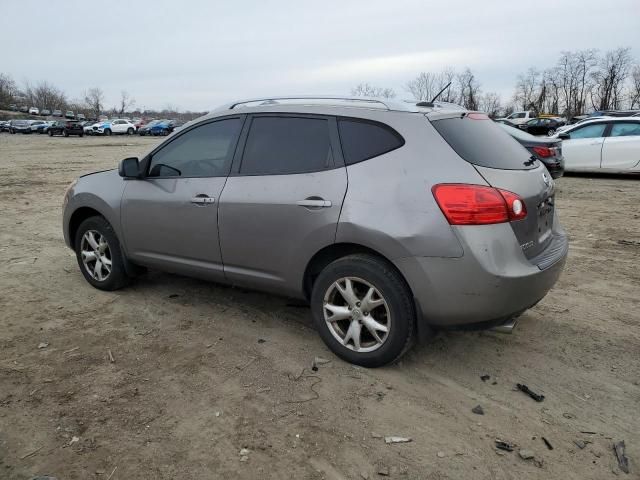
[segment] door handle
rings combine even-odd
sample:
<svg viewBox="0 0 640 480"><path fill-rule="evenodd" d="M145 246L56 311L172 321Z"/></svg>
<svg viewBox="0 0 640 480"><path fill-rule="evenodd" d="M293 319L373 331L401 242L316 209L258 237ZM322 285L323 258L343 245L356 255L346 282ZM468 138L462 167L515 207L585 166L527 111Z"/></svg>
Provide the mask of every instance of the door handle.
<svg viewBox="0 0 640 480"><path fill-rule="evenodd" d="M331 201L326 200L322 199L306 199L304 200L297 201L297 205L300 206L310 208L324 208L331 207L332 205Z"/></svg>
<svg viewBox="0 0 640 480"><path fill-rule="evenodd" d="M201 195L203 196L197 195L199 196L192 197L190 201L192 204L201 205L205 205L212 204L215 202L215 198L207 196Z"/></svg>

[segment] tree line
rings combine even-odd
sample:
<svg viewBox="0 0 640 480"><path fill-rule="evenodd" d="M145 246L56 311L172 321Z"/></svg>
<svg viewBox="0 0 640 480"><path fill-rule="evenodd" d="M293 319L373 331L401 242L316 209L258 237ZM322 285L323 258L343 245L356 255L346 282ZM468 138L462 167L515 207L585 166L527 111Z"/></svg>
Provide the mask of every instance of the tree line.
<svg viewBox="0 0 640 480"><path fill-rule="evenodd" d="M194 118L202 114L202 112L180 112L177 107L169 104L163 110L148 110L142 111L135 109L136 100L125 90L121 90L118 104L109 108L105 107L105 95L103 90L97 86L85 90L80 99L69 99L63 90L45 80L34 84L27 80L20 88L9 74L0 73L0 109L6 109L12 104L29 107L34 106L41 109L45 108L52 111L57 109L62 111L71 110L76 113L82 113L91 118L96 118L104 113L111 116L120 115L140 115L187 120Z"/></svg>
<svg viewBox="0 0 640 480"><path fill-rule="evenodd" d="M449 84L437 100L459 104L468 109L484 111L492 116L507 115L516 110L533 110L539 113L557 114L569 118L596 110L640 109L640 64L632 58L631 48L621 47L601 54L595 49L572 51L563 51L555 64L543 70L532 67L517 76L513 96L505 101L495 92L483 92L479 81L469 67L460 72L450 67L438 72L422 72L404 85L404 91L417 101L428 101ZM365 82L358 85L351 90L352 95L396 98L396 93L392 88L377 87Z"/></svg>

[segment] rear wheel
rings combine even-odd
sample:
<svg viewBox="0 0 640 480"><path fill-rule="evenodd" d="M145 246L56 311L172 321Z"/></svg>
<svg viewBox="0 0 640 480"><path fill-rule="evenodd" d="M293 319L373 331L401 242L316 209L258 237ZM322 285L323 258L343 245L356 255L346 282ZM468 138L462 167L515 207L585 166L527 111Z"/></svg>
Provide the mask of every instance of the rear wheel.
<svg viewBox="0 0 640 480"><path fill-rule="evenodd" d="M134 129L132 128L128 128L127 133L129 135L133 135L134 133Z"/></svg>
<svg viewBox="0 0 640 480"><path fill-rule="evenodd" d="M82 222L75 235L75 247L77 260L81 271L86 280L94 287L103 290L112 291L123 287L129 283L124 264L125 260L117 237L111 226L103 217L95 216L87 219Z"/></svg>
<svg viewBox="0 0 640 480"><path fill-rule="evenodd" d="M366 367L378 367L397 361L412 345L415 327L416 315L411 292L400 274L387 262L374 256L363 254L356 254L341 258L328 265L320 274L314 284L311 297L311 307L315 325L322 339L335 354L346 361Z"/></svg>
<svg viewBox="0 0 640 480"><path fill-rule="evenodd" d="M69 133L66 129L63 133L63 134L65 137L69 137Z"/></svg>
<svg viewBox="0 0 640 480"><path fill-rule="evenodd" d="M556 132L556 130L554 129L549 129L547 132L547 136L551 136L555 134Z"/></svg>

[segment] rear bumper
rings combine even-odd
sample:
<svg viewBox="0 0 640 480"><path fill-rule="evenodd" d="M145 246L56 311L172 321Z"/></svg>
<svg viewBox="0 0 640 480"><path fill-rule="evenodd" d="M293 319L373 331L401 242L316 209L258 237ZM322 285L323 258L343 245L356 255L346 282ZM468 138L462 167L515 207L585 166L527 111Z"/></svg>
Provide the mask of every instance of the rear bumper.
<svg viewBox="0 0 640 480"><path fill-rule="evenodd" d="M533 306L541 300L555 284L563 269L568 251L568 238L560 227L554 228L552 241L542 253L533 259L526 259L509 224L458 228L457 233L465 251L461 258L412 257L397 259L394 263L404 275L411 287L423 320L430 325L448 327L468 325L491 326L501 323Z"/></svg>

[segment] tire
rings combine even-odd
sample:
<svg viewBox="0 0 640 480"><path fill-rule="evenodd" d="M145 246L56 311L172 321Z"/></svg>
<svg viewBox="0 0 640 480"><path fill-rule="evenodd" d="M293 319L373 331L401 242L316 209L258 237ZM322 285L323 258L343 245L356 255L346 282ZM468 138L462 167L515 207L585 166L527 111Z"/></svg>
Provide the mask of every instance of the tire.
<svg viewBox="0 0 640 480"><path fill-rule="evenodd" d="M84 135L84 133L80 133L79 136L81 139Z"/></svg>
<svg viewBox="0 0 640 480"><path fill-rule="evenodd" d="M547 132L547 136L551 136L555 134L555 129L549 129Z"/></svg>
<svg viewBox="0 0 640 480"><path fill-rule="evenodd" d="M65 130L63 133L63 134L65 137L69 137L69 135L68 131Z"/></svg>
<svg viewBox="0 0 640 480"><path fill-rule="evenodd" d="M118 239L111 225L103 217L93 216L83 221L77 230L74 242L78 264L85 279L94 287L101 290L110 291L119 289L127 285L130 280L126 273L124 256ZM86 266L83 259L83 249L90 254L100 252L101 258L105 258L111 261L110 271L107 271L107 264L101 263L98 270L95 262L88 261ZM83 237L89 232L93 232L93 240L99 240L98 234L106 243L106 248L102 247L93 249L87 239L83 243ZM93 274L89 270L96 272L99 270L99 275Z"/></svg>
<svg viewBox="0 0 640 480"><path fill-rule="evenodd" d="M112 135L112 131L110 129L106 129L105 131L104 129L104 135L109 136L111 136Z"/></svg>
<svg viewBox="0 0 640 480"><path fill-rule="evenodd" d="M127 135L133 135L134 133L134 129L132 128L128 128L127 133Z"/></svg>
<svg viewBox="0 0 640 480"><path fill-rule="evenodd" d="M15 134L16 133L15 130L11 129L13 130L10 130L11 135L12 134Z"/></svg>
<svg viewBox="0 0 640 480"><path fill-rule="evenodd" d="M416 312L411 291L402 277L388 262L368 254L356 254L340 258L331 263L322 270L314 283L311 298L311 309L315 326L326 345L339 357L348 362L366 367L380 367L397 361L413 345L416 320ZM339 292L339 286L347 291L347 277L351 283L358 302L352 307ZM330 322L324 318L330 315L326 305L332 305L351 316L338 321ZM358 342L364 351L356 351L356 342L351 337L344 342L354 324L360 332ZM367 311L366 294L375 290L373 298L382 304ZM386 332L374 328L378 339L370 333L371 319L375 320L374 325L389 328Z"/></svg>
<svg viewBox="0 0 640 480"><path fill-rule="evenodd" d="M54 134L52 130L49 130L48 133L48 134L51 138Z"/></svg>

